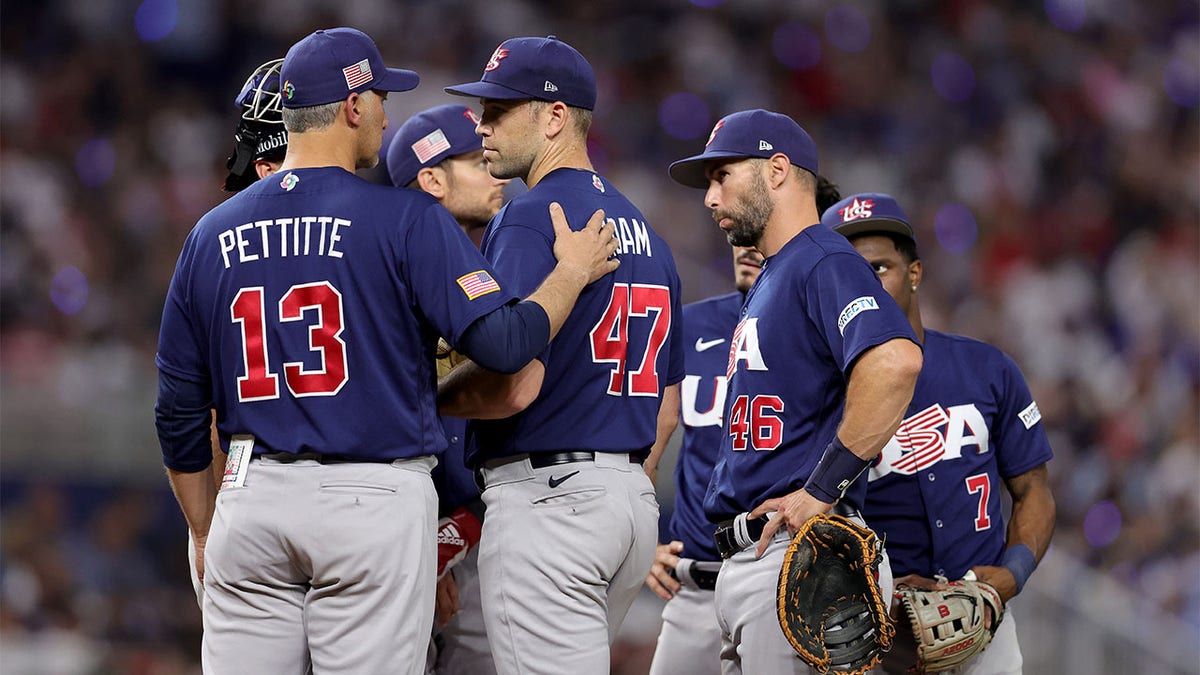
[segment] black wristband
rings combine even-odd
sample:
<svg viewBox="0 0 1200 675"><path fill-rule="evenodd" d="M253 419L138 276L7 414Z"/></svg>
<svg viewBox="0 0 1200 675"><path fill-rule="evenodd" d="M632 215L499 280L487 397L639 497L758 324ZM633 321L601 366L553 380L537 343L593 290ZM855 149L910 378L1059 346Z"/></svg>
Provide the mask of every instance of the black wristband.
<svg viewBox="0 0 1200 675"><path fill-rule="evenodd" d="M825 452L805 484L805 489L820 500L829 503L834 503L843 497L846 491L869 465L871 461L862 459L849 450L836 435L825 451Z"/></svg>

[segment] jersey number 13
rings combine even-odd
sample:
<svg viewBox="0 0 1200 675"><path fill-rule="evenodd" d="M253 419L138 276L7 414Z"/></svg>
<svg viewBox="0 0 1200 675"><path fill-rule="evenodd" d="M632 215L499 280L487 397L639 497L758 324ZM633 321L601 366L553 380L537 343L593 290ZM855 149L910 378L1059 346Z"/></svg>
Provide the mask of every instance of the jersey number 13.
<svg viewBox="0 0 1200 675"><path fill-rule="evenodd" d="M290 393L296 397L335 395L348 380L345 343L340 336L344 327L341 293L327 281L291 286L278 302L278 322L302 321L306 310L315 310L315 323L308 325L309 350L321 354L321 368L306 371L301 361L283 363L284 378ZM245 374L237 378L238 400L243 402L275 399L279 397L279 374L270 370L266 336L266 313L263 287L249 287L240 289L230 307L232 322L241 324L243 365Z"/></svg>

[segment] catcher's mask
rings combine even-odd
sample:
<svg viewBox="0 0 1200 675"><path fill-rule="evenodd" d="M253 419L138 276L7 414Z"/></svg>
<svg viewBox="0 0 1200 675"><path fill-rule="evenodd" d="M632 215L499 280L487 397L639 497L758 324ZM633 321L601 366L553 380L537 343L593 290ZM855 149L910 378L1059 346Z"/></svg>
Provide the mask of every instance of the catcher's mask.
<svg viewBox="0 0 1200 675"><path fill-rule="evenodd" d="M241 110L240 120L235 135L235 149L227 161L228 175L222 189L233 192L243 189L259 179L253 165L256 160L281 161L286 153L288 136L283 124L280 91L280 68L284 59L275 59L259 66L246 81L234 102Z"/></svg>

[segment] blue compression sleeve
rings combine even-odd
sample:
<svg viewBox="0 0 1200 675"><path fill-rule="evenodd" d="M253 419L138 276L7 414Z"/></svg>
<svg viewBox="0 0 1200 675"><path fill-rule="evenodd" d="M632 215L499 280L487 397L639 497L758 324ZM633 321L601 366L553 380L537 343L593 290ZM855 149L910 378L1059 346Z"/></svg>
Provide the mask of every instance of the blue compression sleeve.
<svg viewBox="0 0 1200 675"><path fill-rule="evenodd" d="M459 350L483 368L511 375L519 371L546 348L550 334L549 318L542 307L532 302L520 302L514 305L505 305L475 320L463 333Z"/></svg>
<svg viewBox="0 0 1200 675"><path fill-rule="evenodd" d="M159 369L158 398L155 408L155 423L165 466L170 469L186 473L193 473L204 470L212 463L212 453L210 439L212 395L205 385L176 377Z"/></svg>

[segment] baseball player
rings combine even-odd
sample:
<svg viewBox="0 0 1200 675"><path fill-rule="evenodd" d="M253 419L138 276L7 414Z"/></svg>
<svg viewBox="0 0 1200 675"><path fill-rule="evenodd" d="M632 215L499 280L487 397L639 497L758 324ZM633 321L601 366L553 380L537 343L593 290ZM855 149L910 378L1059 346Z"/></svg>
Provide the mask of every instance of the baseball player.
<svg viewBox="0 0 1200 675"><path fill-rule="evenodd" d="M239 121L235 133L235 148L227 162L229 173L222 186L224 191L237 192L254 182L277 171L285 156L287 145L287 133L283 126L280 90L279 69L284 59L275 59L259 65L246 80L234 102L239 111ZM225 456L221 449L215 426L215 411L213 411L212 441L213 461L211 470L215 484L219 486L223 476ZM189 530L188 545L188 558L192 584L201 605L203 601L203 588L195 566L195 543Z"/></svg>
<svg viewBox="0 0 1200 675"><path fill-rule="evenodd" d="M433 359L438 334L487 367L514 373L545 348L586 284L614 270L612 229L597 217L576 233L555 213L557 264L540 289L520 303L443 208L430 195L371 184L352 172L376 165L387 119L383 103L388 92L415 88L419 77L412 71L386 68L374 42L360 30L338 28L317 31L291 47L282 66L283 118L290 137L287 155L278 173L246 188L202 217L185 241L166 299L156 362L161 372L155 420L169 479L197 544L196 566L204 584L202 664L205 673L255 672L423 673L434 605L436 496L429 473L446 442L436 411ZM209 472L209 409L216 408L219 437L229 457L219 495Z"/></svg>
<svg viewBox="0 0 1200 675"><path fill-rule="evenodd" d="M1055 503L1048 483L1046 463L1053 457L1036 403L1017 365L999 349L970 338L924 329L917 298L924 271L912 228L904 212L890 195L869 193L850 196L824 212L822 222L847 237L877 273L884 286L905 313L924 348L925 363L903 422L868 471L869 490L862 511L873 528L884 535L897 583L928 589L938 575L955 581L971 570L979 580L995 586L1005 604L1017 595L1047 550L1055 523ZM1020 674L1022 665L1013 616L1006 612L989 647L956 672L980 675ZM883 664L888 673L903 673L917 661L912 631L901 629ZM1002 484L1012 497L1012 519L1005 525L1000 491Z"/></svg>
<svg viewBox="0 0 1200 675"><path fill-rule="evenodd" d="M480 81L447 88L449 92L482 99L483 110L478 127L490 173L499 178L522 178L530 190L509 203L489 224L482 250L505 280L519 290L533 287L553 263L545 205L556 199L573 221L601 207L618 232L618 272L585 290L559 338L518 376L492 376L466 363L443 380L438 397L453 408L464 391L488 392L489 415L503 420L472 422L487 510L479 556L485 619L498 673L609 673L610 644L650 568L657 540L658 508L653 486L641 465L655 442L661 401L676 396L683 376L680 286L671 250L634 205L594 170L587 153L586 138L597 93L592 67L575 49L555 37L506 39L493 53Z"/></svg>
<svg viewBox="0 0 1200 675"><path fill-rule="evenodd" d="M675 468L676 500L668 526L671 542L659 545L646 585L667 602L662 614L662 625L650 671L651 675L720 675L721 629L717 622L713 593L721 563L714 539L715 526L704 516L703 501L720 448L727 381L728 341L733 335L745 297L762 268L763 256L752 247L734 246L733 251L736 291L684 306L682 327L685 350L685 377L681 386L682 442ZM836 186L822 176L817 176L817 208L821 211L841 199Z"/></svg>
<svg viewBox="0 0 1200 675"><path fill-rule="evenodd" d="M820 225L815 202L817 151L809 135L789 117L761 109L735 113L718 121L703 152L670 165L671 178L687 186L706 189L705 202L732 245L756 247L765 257L761 273L747 294L728 349L728 385L721 447L703 507L710 521L719 523L715 539L724 562L716 585L715 602L723 637L721 655L723 673L791 673L808 671L786 639L774 611L779 573L790 536L811 517L834 509L860 523L865 481L858 478L895 430L908 403L921 362L920 348L902 312L883 291L869 266L846 241ZM890 595L890 576L885 562L881 570L880 586Z"/></svg>
<svg viewBox="0 0 1200 675"><path fill-rule="evenodd" d="M443 416L442 421L449 444L433 475L439 498L438 549L438 582L435 607L435 627L430 672L442 675L484 675L495 672L480 605L477 557L484 508L472 472L465 465L466 419ZM478 244L486 225L502 206L506 181L492 177L487 170L480 139L474 132L480 118L468 107L456 104L439 106L414 115L402 125L390 143L386 159L389 174L394 186L420 189L435 197L455 218L466 235ZM439 353L439 374L454 358L453 353Z"/></svg>

